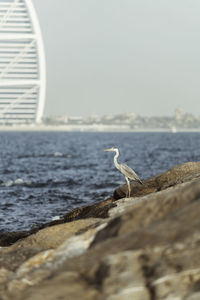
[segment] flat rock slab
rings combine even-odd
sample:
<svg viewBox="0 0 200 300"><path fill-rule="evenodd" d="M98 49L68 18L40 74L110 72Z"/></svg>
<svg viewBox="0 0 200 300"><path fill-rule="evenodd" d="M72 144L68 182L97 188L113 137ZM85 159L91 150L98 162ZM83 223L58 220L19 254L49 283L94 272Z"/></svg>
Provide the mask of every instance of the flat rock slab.
<svg viewBox="0 0 200 300"><path fill-rule="evenodd" d="M0 248L0 268L4 267L8 270L12 271L16 270L19 266L31 257L39 253L48 249L54 249L61 245L65 241L71 237L92 227L96 226L100 223L100 219L88 219L75 221L69 223L61 224L45 228L30 236L24 239L20 240L11 246L6 248Z"/></svg>

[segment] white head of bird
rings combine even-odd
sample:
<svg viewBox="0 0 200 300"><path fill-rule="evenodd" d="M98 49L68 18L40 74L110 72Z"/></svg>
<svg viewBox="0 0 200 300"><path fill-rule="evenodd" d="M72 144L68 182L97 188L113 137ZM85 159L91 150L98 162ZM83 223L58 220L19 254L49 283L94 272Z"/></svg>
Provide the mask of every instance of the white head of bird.
<svg viewBox="0 0 200 300"><path fill-rule="evenodd" d="M119 153L119 152L118 148L111 147L113 148L106 149L103 151L113 151L114 152Z"/></svg>
<svg viewBox="0 0 200 300"><path fill-rule="evenodd" d="M117 148L111 147L113 148L106 149L103 151L111 151L116 153L114 157L114 163L117 169L119 169L119 165L117 161L118 155L119 157L119 152L118 148Z"/></svg>
<svg viewBox="0 0 200 300"><path fill-rule="evenodd" d="M117 161L118 155L119 157L119 152L118 148L111 147L113 148L106 149L103 151L111 151L116 153L114 157L114 164L116 167L116 168L120 170L120 166Z"/></svg>

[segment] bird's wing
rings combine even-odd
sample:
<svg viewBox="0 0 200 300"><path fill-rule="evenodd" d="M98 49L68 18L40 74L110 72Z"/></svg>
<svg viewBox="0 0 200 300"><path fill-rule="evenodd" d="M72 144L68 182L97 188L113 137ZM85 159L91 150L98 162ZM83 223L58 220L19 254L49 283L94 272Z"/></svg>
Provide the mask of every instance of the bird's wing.
<svg viewBox="0 0 200 300"><path fill-rule="evenodd" d="M130 167L125 164L120 164L120 169L121 173L130 179L138 181L138 182L142 183L142 182L138 176Z"/></svg>

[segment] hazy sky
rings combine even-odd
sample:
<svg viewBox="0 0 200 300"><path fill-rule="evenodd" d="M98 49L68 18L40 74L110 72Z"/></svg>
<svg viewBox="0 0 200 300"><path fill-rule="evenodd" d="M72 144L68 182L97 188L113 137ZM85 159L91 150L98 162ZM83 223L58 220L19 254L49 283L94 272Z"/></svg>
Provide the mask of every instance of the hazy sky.
<svg viewBox="0 0 200 300"><path fill-rule="evenodd" d="M185 111L200 115L200 0L194 0L47 0L33 0L37 11L43 35L46 53L47 67L47 93L45 111L45 115L51 115L86 116L92 114L115 114L129 111L145 115L168 115L173 113L175 108L180 106Z"/></svg>

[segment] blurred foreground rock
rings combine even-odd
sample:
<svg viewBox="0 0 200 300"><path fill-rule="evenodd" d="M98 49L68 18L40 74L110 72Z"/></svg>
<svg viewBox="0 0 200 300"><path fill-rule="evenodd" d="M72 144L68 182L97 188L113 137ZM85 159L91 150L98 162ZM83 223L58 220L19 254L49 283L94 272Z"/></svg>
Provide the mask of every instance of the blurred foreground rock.
<svg viewBox="0 0 200 300"><path fill-rule="evenodd" d="M79 208L65 215L60 220L45 224L28 232L4 234L0 236L0 242L2 246L9 246L0 248L0 300L36 300L78 299L135 300L162 300L200 300L200 294L200 162L192 162L177 166L162 174L145 181L143 186L132 183L132 198L123 198L126 193L126 186L122 186L115 191L113 197L102 202Z"/></svg>

